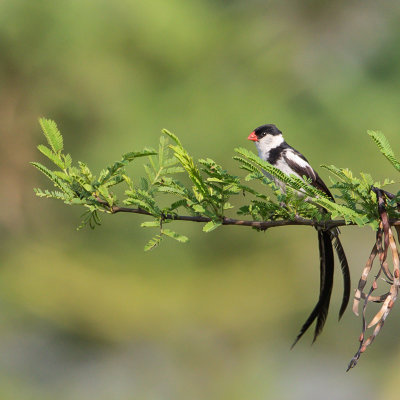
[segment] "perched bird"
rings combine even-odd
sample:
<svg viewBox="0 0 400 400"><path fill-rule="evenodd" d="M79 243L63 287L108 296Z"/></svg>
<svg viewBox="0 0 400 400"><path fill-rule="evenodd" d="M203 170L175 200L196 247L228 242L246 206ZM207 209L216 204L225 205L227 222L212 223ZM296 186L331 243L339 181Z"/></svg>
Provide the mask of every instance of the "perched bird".
<svg viewBox="0 0 400 400"><path fill-rule="evenodd" d="M334 268L334 256L332 243L333 243L339 259L344 283L344 288L341 307L339 313L339 319L341 318L348 304L350 296L350 274L346 256L338 236L339 232L337 228L329 230L324 230L318 227L318 238L320 258L320 292L318 301L301 329L292 346L293 347L316 319L316 324L313 341L314 342L323 329L327 317L333 284ZM254 142L257 148L259 157L288 175L294 175L302 179L306 178L311 180L311 184L318 189L327 194L330 199L334 201L332 194L317 173L311 166L306 158L299 152L286 143L280 130L274 124L266 124L255 129L247 138ZM275 178L273 178L276 183L285 191L285 184Z"/></svg>

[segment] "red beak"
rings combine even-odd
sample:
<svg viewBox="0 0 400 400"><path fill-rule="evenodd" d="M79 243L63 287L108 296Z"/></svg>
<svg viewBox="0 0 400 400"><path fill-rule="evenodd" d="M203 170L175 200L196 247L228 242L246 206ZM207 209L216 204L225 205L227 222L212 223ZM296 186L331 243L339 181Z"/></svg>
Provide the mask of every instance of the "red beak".
<svg viewBox="0 0 400 400"><path fill-rule="evenodd" d="M248 140L254 141L258 141L258 139L254 131L248 136Z"/></svg>

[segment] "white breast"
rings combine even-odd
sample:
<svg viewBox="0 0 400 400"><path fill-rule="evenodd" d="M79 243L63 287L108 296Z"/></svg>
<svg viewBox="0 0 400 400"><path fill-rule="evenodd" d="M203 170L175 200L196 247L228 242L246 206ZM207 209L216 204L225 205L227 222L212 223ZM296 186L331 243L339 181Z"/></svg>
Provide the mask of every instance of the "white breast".
<svg viewBox="0 0 400 400"><path fill-rule="evenodd" d="M281 145L284 141L283 136L281 135L275 135L277 136L270 135L266 135L265 137L255 143L258 151L259 157L264 160L267 160L269 155L269 151Z"/></svg>

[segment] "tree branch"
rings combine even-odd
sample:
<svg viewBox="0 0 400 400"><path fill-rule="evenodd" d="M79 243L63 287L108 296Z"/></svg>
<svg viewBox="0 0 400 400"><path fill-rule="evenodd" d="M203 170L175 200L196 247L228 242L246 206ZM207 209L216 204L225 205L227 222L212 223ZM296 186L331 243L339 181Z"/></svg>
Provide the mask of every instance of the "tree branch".
<svg viewBox="0 0 400 400"><path fill-rule="evenodd" d="M259 221L241 220L224 217L222 221L222 225L230 225L254 227L263 230L275 227L288 226L312 226L317 228L330 229L350 225L356 225L353 223L348 223L344 220L332 220L319 222L315 220L300 217L296 217L292 220L279 220ZM97 196L96 201L105 207L110 212L113 214L120 213L130 213L146 215L155 217L149 212L139 208L133 208L114 206L110 207L107 202L98 197ZM206 223L211 221L213 219L202 216L188 216L171 214L167 214L162 216L164 220L186 221ZM390 220L389 222L391 226L400 226L400 220Z"/></svg>

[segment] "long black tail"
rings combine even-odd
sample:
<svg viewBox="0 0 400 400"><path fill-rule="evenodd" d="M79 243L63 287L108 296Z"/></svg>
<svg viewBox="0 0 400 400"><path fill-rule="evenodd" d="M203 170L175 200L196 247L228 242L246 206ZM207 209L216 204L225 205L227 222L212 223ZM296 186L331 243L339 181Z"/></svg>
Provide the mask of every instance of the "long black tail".
<svg viewBox="0 0 400 400"><path fill-rule="evenodd" d="M342 302L339 313L339 321L347 307L350 297L351 288L350 273L348 264L346 256L344 250L337 234L333 234L333 238L332 238L335 249L339 259L343 280L344 287L343 292Z"/></svg>
<svg viewBox="0 0 400 400"><path fill-rule="evenodd" d="M292 349L314 321L316 318L317 321L315 329L313 342L314 342L323 329L327 317L333 285L334 267L334 257L331 232L318 230L318 236L320 259L320 291L319 300L304 324L301 329L292 346ZM346 308L348 301L343 298L341 312L344 304L344 310ZM341 250L343 251L339 240Z"/></svg>

